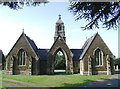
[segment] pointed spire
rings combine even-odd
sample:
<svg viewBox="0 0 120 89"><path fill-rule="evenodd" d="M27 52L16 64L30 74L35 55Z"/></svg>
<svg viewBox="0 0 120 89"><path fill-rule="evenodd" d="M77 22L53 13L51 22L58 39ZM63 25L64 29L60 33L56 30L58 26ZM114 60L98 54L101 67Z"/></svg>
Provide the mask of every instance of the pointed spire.
<svg viewBox="0 0 120 89"><path fill-rule="evenodd" d="M55 22L60 24L64 22L61 20L61 15L59 13L58 17L59 15L59 18L57 22Z"/></svg>
<svg viewBox="0 0 120 89"><path fill-rule="evenodd" d="M59 13L58 17L59 15L58 21L56 23L55 27L55 31L54 42L58 37L62 37L66 42L65 31L65 29L64 31L65 27L63 21L61 19L61 15Z"/></svg>

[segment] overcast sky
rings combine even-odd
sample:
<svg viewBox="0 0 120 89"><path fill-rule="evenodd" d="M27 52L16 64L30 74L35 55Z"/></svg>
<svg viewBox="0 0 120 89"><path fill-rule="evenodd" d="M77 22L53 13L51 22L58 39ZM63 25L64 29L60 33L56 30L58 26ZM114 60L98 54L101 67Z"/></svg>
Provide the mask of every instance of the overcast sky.
<svg viewBox="0 0 120 89"><path fill-rule="evenodd" d="M54 41L55 25L55 24L58 19L58 15L60 14L63 16L61 17L65 25L65 32L67 44L69 47L70 48L78 48L78 49L82 47L86 39L90 37L96 33L97 32L98 32L104 41L115 56L118 57L118 31L116 30L111 29L109 30L103 29L102 27L99 29L89 30L83 31L80 27L84 26L88 23L83 19L84 20L75 21L75 18L72 13L68 10L69 2L51 2L47 4L46 5L42 4L38 7L24 7L23 9L17 10L13 10L9 8L4 6L0 6L0 48L6 56L10 50L13 46L19 37L22 33L22 29L24 28L24 33L32 39L33 39L36 44L38 48L50 48L52 45Z"/></svg>

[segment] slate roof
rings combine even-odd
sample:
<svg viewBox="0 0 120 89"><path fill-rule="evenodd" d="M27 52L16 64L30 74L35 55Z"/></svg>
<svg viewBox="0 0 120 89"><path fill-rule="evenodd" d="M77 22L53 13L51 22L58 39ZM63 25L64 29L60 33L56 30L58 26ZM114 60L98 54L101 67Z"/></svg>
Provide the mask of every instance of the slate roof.
<svg viewBox="0 0 120 89"><path fill-rule="evenodd" d="M37 53L38 49L34 41L32 40L25 34L25 36L27 39L29 43L38 57L39 57L38 52Z"/></svg>
<svg viewBox="0 0 120 89"><path fill-rule="evenodd" d="M73 54L73 60L79 60L83 58L89 47L98 33L95 34L91 37L88 39L87 39L82 48L83 49L70 49ZM47 60L47 53L48 53L50 49L38 49L34 41L32 40L27 36L26 35L25 33L25 35L28 41L35 52L38 57L42 60Z"/></svg>
<svg viewBox="0 0 120 89"><path fill-rule="evenodd" d="M40 59L43 60L47 60L47 54L49 50L50 49L38 49L37 52L39 56Z"/></svg>
<svg viewBox="0 0 120 89"><path fill-rule="evenodd" d="M33 40L31 40L27 35L26 37L27 39L34 50L36 51L36 49L38 49L36 45Z"/></svg>
<svg viewBox="0 0 120 89"><path fill-rule="evenodd" d="M79 60L80 57L83 51L83 49L70 49L73 54L73 60Z"/></svg>
<svg viewBox="0 0 120 89"><path fill-rule="evenodd" d="M49 51L49 49L38 49L34 41L29 38L29 37L25 35L28 41L35 52L38 57L42 60L47 60L47 54ZM83 51L83 49L70 49L73 54L73 60L79 60L80 57Z"/></svg>
<svg viewBox="0 0 120 89"><path fill-rule="evenodd" d="M38 48L33 40L32 40L26 35L25 35L28 41L35 52L38 57L43 60L47 60L47 52L50 50L48 49L38 49Z"/></svg>
<svg viewBox="0 0 120 89"><path fill-rule="evenodd" d="M82 59L88 49L95 37L98 33L95 34L91 37L88 39L87 39L82 48L83 49L70 49L73 54L73 60L78 60ZM39 58L43 60L47 60L47 54L49 51L49 49L38 49L36 45L33 40L32 40L27 36L25 35L29 42L31 46Z"/></svg>
<svg viewBox="0 0 120 89"><path fill-rule="evenodd" d="M96 34L95 34L89 38L87 39L82 48L83 50L82 55L81 53L80 59L82 59L90 46L94 39L98 34L97 32Z"/></svg>

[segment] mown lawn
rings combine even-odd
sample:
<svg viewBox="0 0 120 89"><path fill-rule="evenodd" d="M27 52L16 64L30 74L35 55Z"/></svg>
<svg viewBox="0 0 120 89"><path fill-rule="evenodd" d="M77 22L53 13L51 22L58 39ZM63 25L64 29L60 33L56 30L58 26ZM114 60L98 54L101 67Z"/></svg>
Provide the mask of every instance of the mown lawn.
<svg viewBox="0 0 120 89"><path fill-rule="evenodd" d="M71 87L75 86L88 82L104 78L111 76L109 75L96 75L86 76L88 75L84 76L86 75L72 74L74 75L4 75L1 77L6 78L20 81L33 83L36 84L43 86L47 86L58 87Z"/></svg>
<svg viewBox="0 0 120 89"><path fill-rule="evenodd" d="M65 72L65 70L54 70L54 72L60 72L58 73L62 72Z"/></svg>
<svg viewBox="0 0 120 89"><path fill-rule="evenodd" d="M0 69L0 89L2 86L2 71Z"/></svg>

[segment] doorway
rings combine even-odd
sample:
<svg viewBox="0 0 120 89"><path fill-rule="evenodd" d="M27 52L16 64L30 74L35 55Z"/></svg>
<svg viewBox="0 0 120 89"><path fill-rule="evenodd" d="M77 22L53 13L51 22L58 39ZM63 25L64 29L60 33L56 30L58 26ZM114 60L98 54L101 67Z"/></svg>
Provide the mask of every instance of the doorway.
<svg viewBox="0 0 120 89"><path fill-rule="evenodd" d="M66 74L66 60L65 56L61 50L60 50L56 53L55 57L54 66L54 74Z"/></svg>

